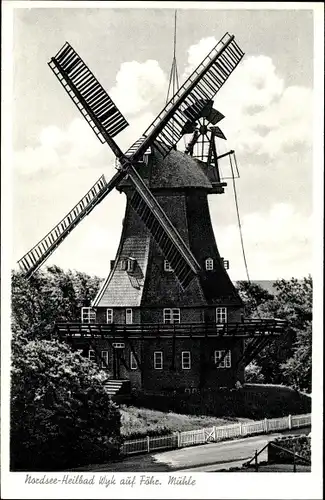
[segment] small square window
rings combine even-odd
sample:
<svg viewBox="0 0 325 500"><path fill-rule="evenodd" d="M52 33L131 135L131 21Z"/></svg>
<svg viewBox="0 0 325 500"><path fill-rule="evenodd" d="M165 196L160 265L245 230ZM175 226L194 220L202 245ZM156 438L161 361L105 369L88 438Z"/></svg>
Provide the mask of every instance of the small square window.
<svg viewBox="0 0 325 500"><path fill-rule="evenodd" d="M229 349L227 352L227 354L225 350L216 350L215 353L215 364L220 363L217 366L217 368L231 368L231 353ZM219 362L222 358L222 361L219 363Z"/></svg>
<svg viewBox="0 0 325 500"><path fill-rule="evenodd" d="M106 312L106 320L107 324L112 324L113 322L113 309L107 309Z"/></svg>
<svg viewBox="0 0 325 500"><path fill-rule="evenodd" d="M164 260L164 271L169 272L173 272L173 270L168 260Z"/></svg>
<svg viewBox="0 0 325 500"><path fill-rule="evenodd" d="M213 270L214 266L214 263L212 258L207 258L205 261L205 267L207 271L209 271Z"/></svg>
<svg viewBox="0 0 325 500"><path fill-rule="evenodd" d="M90 307L82 307L81 310L81 322L84 323L95 323L96 321L96 311Z"/></svg>
<svg viewBox="0 0 325 500"><path fill-rule="evenodd" d="M154 369L160 370L163 369L163 352L161 351L155 351L154 354Z"/></svg>
<svg viewBox="0 0 325 500"><path fill-rule="evenodd" d="M180 309L178 308L173 308L171 309L167 308L163 310L163 315L164 323L167 324L180 323Z"/></svg>
<svg viewBox="0 0 325 500"><path fill-rule="evenodd" d="M183 351L182 354L182 369L187 370L191 369L191 355L190 351Z"/></svg>
<svg viewBox="0 0 325 500"><path fill-rule="evenodd" d="M221 324L227 323L227 308L225 307L220 307L216 308L216 323L223 323Z"/></svg>

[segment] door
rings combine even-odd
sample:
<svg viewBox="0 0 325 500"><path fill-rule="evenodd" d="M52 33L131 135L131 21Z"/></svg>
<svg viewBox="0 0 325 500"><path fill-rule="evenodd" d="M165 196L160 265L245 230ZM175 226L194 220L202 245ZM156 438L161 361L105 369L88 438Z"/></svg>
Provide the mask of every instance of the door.
<svg viewBox="0 0 325 500"><path fill-rule="evenodd" d="M120 371L121 357L121 349L117 348L114 348L113 351L113 377L115 380L119 380L121 377Z"/></svg>

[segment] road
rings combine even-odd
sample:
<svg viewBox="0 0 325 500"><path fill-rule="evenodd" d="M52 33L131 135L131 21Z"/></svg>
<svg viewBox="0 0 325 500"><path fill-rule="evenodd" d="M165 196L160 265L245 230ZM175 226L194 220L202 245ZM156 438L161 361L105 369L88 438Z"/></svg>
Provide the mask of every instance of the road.
<svg viewBox="0 0 325 500"><path fill-rule="evenodd" d="M84 468L79 468L78 470L98 472L164 472L168 471L201 472L217 471L223 469L228 469L232 467L238 467L253 456L256 450L260 450L268 441L286 434L309 434L310 428L299 429L266 435L260 435L237 440L214 443L184 448L138 456L129 457L123 460L99 465L95 465ZM260 455L260 461L266 460L266 451Z"/></svg>

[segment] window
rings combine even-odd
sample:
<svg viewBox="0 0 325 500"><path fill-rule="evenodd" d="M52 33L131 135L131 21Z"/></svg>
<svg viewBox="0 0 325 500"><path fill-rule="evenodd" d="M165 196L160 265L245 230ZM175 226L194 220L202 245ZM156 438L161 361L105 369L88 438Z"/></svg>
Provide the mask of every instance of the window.
<svg viewBox="0 0 325 500"><path fill-rule="evenodd" d="M182 369L187 369L187 370L191 368L191 355L190 351L183 351L182 354Z"/></svg>
<svg viewBox="0 0 325 500"><path fill-rule="evenodd" d="M120 348L125 348L125 344L124 343L116 342L117 343L112 343L113 348L117 349Z"/></svg>
<svg viewBox="0 0 325 500"><path fill-rule="evenodd" d="M205 261L205 267L207 271L209 271L213 270L214 266L214 263L212 258L207 258Z"/></svg>
<svg viewBox="0 0 325 500"><path fill-rule="evenodd" d="M107 309L106 312L106 321L108 324L112 324L113 322L113 309Z"/></svg>
<svg viewBox="0 0 325 500"><path fill-rule="evenodd" d="M131 308L127 308L125 312L125 323L128 324L132 324L133 322L133 310Z"/></svg>
<svg viewBox="0 0 325 500"><path fill-rule="evenodd" d="M109 354L107 350L102 350L101 353L101 367L103 368L107 368L108 363L109 359Z"/></svg>
<svg viewBox="0 0 325 500"><path fill-rule="evenodd" d="M120 270L125 271L127 270L127 259L121 259L120 264Z"/></svg>
<svg viewBox="0 0 325 500"><path fill-rule="evenodd" d="M158 351L154 352L154 369L163 369L163 352L161 351Z"/></svg>
<svg viewBox="0 0 325 500"><path fill-rule="evenodd" d="M90 361L96 362L96 355L94 350L89 350L88 353L88 357Z"/></svg>
<svg viewBox="0 0 325 500"><path fill-rule="evenodd" d="M223 350L216 350L215 353L215 363L218 363L221 358L222 360L217 366L217 368L230 368L231 366L231 352L228 350L226 354L224 353L227 351Z"/></svg>
<svg viewBox="0 0 325 500"><path fill-rule="evenodd" d="M169 272L173 272L173 270L168 260L164 260L164 271Z"/></svg>
<svg viewBox="0 0 325 500"><path fill-rule="evenodd" d="M130 272L134 272L136 267L136 259L135 259L131 257L127 258L121 259L120 264L120 269L124 271Z"/></svg>
<svg viewBox="0 0 325 500"><path fill-rule="evenodd" d="M221 258L224 268L227 270L229 269L229 260L225 260L224 258Z"/></svg>
<svg viewBox="0 0 325 500"><path fill-rule="evenodd" d="M95 323L96 319L96 311L94 310L90 307L82 307L81 310L81 322L84 323Z"/></svg>
<svg viewBox="0 0 325 500"><path fill-rule="evenodd" d="M226 323L227 321L227 308L225 307L219 307L217 308L216 309L216 323Z"/></svg>
<svg viewBox="0 0 325 500"><path fill-rule="evenodd" d="M135 270L136 264L136 260L133 258L128 258L127 263L127 271L130 272L134 272Z"/></svg>
<svg viewBox="0 0 325 500"><path fill-rule="evenodd" d="M180 309L178 308L175 308L171 309L164 309L163 312L163 319L165 324L180 323Z"/></svg>
<svg viewBox="0 0 325 500"><path fill-rule="evenodd" d="M138 365L135 357L133 352L131 352L130 355L130 366L131 370L136 370L138 367Z"/></svg>

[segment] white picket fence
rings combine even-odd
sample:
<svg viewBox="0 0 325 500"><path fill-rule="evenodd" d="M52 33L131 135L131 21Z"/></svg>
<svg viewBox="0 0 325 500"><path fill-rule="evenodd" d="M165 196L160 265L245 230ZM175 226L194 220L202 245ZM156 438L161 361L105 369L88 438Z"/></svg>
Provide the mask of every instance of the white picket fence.
<svg viewBox="0 0 325 500"><path fill-rule="evenodd" d="M123 443L121 449L122 454L129 455L143 453L147 453L158 450L179 448L212 442L216 442L238 437L238 438L256 434L260 434L277 431L294 429L311 425L311 414L306 414L302 415L297 415L278 418L266 419L259 421L243 423L239 423L216 427L208 427L196 430L177 432L168 435L151 437L147 436L140 439L128 440Z"/></svg>

